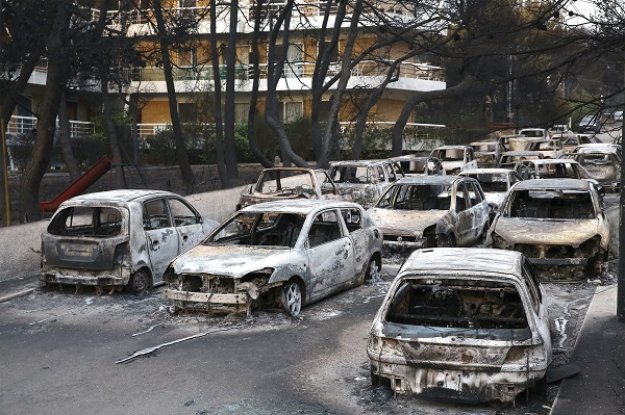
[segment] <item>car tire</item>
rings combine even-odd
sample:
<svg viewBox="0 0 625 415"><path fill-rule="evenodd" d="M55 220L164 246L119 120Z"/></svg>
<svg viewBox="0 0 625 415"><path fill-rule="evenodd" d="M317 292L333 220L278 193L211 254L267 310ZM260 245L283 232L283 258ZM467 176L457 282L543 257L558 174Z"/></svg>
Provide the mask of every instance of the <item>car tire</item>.
<svg viewBox="0 0 625 415"><path fill-rule="evenodd" d="M283 286L282 291L281 300L282 306L285 311L289 316L294 317L298 317L301 311L302 305L302 291L299 284L294 281L290 281Z"/></svg>
<svg viewBox="0 0 625 415"><path fill-rule="evenodd" d="M132 274L126 286L126 290L138 296L146 294L152 286L152 281L150 276L144 269L136 271L134 274Z"/></svg>
<svg viewBox="0 0 625 415"><path fill-rule="evenodd" d="M447 234L442 234L438 235L437 240L437 246L440 247L455 247L456 243L454 235L451 233Z"/></svg>
<svg viewBox="0 0 625 415"><path fill-rule="evenodd" d="M378 280L380 277L381 265L379 260L374 257L371 257L364 276L364 281Z"/></svg>

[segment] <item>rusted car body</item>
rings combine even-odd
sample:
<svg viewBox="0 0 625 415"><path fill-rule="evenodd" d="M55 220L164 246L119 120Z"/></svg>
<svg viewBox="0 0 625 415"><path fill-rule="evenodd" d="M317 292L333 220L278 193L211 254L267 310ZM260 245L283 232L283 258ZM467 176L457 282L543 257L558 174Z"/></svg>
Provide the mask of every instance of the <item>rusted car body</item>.
<svg viewBox="0 0 625 415"><path fill-rule="evenodd" d="M294 167L276 167L264 169L259 176L256 183L245 188L241 194L239 202L236 207L236 211L250 205L277 200L300 199L343 200L350 196L344 196L323 169L318 169Z"/></svg>
<svg viewBox="0 0 625 415"><path fill-rule="evenodd" d="M513 402L518 394L528 388L539 390L543 388L546 371L553 357L546 300L542 289L530 266L522 255L516 252L478 248L436 248L416 251L403 264L374 319L370 332L367 353L370 360L372 385L386 385L397 393L412 393L431 398L464 401L490 401Z"/></svg>
<svg viewBox="0 0 625 415"><path fill-rule="evenodd" d="M331 162L328 174L341 193L346 196L351 196L351 201L360 204L366 208L370 207L379 197L385 189L398 179L404 177L404 173L401 167L397 161L389 159L380 160L341 161L335 162Z"/></svg>
<svg viewBox="0 0 625 415"><path fill-rule="evenodd" d="M307 200L290 200L264 203L247 207L236 213L219 227L200 245L175 259L166 273L167 288L163 296L172 301L175 308L180 309L227 312L251 312L254 307L282 306L289 315L297 316L303 306L341 290L356 286L377 275L381 266L382 236L362 207L356 203Z"/></svg>
<svg viewBox="0 0 625 415"><path fill-rule="evenodd" d="M436 175L445 175L445 171L440 160L434 157L426 156L422 156L415 154L402 155L404 156L393 157L392 160L397 161L400 165L406 177Z"/></svg>
<svg viewBox="0 0 625 415"><path fill-rule="evenodd" d="M473 148L469 146L457 145L452 145L448 146L442 146L435 148L429 156L437 158L441 161L446 174L451 175L456 175L464 169L471 168L478 168L474 153Z"/></svg>
<svg viewBox="0 0 625 415"><path fill-rule="evenodd" d="M404 254L420 248L436 246L465 246L476 242L487 232L489 221L489 205L478 182L472 178L452 176L422 176L401 179L388 189L369 212L373 221L381 230L384 236L384 247L386 252Z"/></svg>
<svg viewBox="0 0 625 415"><path fill-rule="evenodd" d="M507 151L501 154L497 167L501 168L505 168L514 169L517 163L521 161L532 160L545 159L542 153L535 151Z"/></svg>
<svg viewBox="0 0 625 415"><path fill-rule="evenodd" d="M501 142L497 140L486 140L482 141L471 142L470 145L473 148L478 167L483 168L496 166L501 155L505 150L505 148Z"/></svg>
<svg viewBox="0 0 625 415"><path fill-rule="evenodd" d="M610 231L603 209L603 200L595 185L591 181L571 179L534 179L517 183L511 188L490 229L489 240L494 248L514 250L521 252L534 264L541 267L545 278L554 279L582 279L587 273L596 274L601 272L609 251Z"/></svg>
<svg viewBox="0 0 625 415"><path fill-rule="evenodd" d="M605 190L616 191L620 191L621 175L621 160L617 153L613 152L604 152L598 151L594 152L588 151L573 153L573 159L583 167L593 179L595 179Z"/></svg>
<svg viewBox="0 0 625 415"><path fill-rule="evenodd" d="M125 287L138 294L148 290L154 282L161 281L164 270L173 258L197 245L218 223L202 217L193 206L182 197L171 192L148 190L114 190L83 195L70 199L62 204L51 219L48 228L42 235L42 249L41 280L43 284L64 284L93 286L99 289L114 289Z"/></svg>
<svg viewBox="0 0 625 415"><path fill-rule="evenodd" d="M515 170L523 180L531 179L552 179L561 178L584 179L592 179L592 176L577 161L569 159L543 159L539 160L528 160L517 163Z"/></svg>
<svg viewBox="0 0 625 415"><path fill-rule="evenodd" d="M497 208L501 205L508 191L514 183L523 180L516 172L510 169L496 168L483 168L479 169L466 170L460 173L460 176L471 177L479 182L487 201L492 207Z"/></svg>

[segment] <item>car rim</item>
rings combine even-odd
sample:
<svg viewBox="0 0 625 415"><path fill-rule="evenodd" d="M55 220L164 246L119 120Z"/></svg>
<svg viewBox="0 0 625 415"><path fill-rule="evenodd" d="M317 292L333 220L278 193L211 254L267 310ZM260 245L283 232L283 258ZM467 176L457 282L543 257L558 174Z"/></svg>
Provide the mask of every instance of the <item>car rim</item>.
<svg viewBox="0 0 625 415"><path fill-rule="evenodd" d="M375 260L371 260L369 264L369 266L367 276L368 280L372 280L374 281L379 279L380 275L380 268L379 268L377 263Z"/></svg>
<svg viewBox="0 0 625 415"><path fill-rule="evenodd" d="M287 309L292 316L297 316L301 309L301 293L299 287L296 283L292 283L287 286L286 292L286 305Z"/></svg>
<svg viewBox="0 0 625 415"><path fill-rule="evenodd" d="M148 287L148 283L147 276L144 272L140 271L133 275L132 280L132 292L138 295L142 294L146 291Z"/></svg>

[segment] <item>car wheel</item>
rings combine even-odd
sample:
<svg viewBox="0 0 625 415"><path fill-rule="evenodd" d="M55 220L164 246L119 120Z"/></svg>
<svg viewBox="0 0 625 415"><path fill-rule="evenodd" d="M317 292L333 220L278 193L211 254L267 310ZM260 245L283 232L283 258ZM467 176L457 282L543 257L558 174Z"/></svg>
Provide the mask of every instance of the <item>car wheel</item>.
<svg viewBox="0 0 625 415"><path fill-rule="evenodd" d="M381 268L381 264L378 263L380 262L373 257L370 260L366 271L364 280L367 281L375 281L380 279L381 273L380 274Z"/></svg>
<svg viewBox="0 0 625 415"><path fill-rule="evenodd" d="M451 234L444 234L438 235L437 240L437 246L440 247L455 247L456 243L454 235L450 233Z"/></svg>
<svg viewBox="0 0 625 415"><path fill-rule="evenodd" d="M126 289L136 295L142 295L148 292L152 285L151 279L148 273L144 270L139 270L130 277L127 286L126 284Z"/></svg>
<svg viewBox="0 0 625 415"><path fill-rule="evenodd" d="M282 291L282 305L284 309L289 315L293 317L297 317L300 313L302 305L302 295L300 287L298 283L292 281L283 286Z"/></svg>

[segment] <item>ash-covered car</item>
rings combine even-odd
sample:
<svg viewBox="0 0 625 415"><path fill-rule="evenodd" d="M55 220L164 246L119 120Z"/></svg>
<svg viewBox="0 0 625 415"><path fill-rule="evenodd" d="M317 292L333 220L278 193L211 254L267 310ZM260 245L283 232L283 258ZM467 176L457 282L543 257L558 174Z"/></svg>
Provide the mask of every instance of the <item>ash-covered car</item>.
<svg viewBox="0 0 625 415"><path fill-rule="evenodd" d="M227 312L250 312L256 307L269 307L282 306L290 316L297 316L303 306L339 291L362 284L366 279L376 278L381 268L382 236L362 207L356 203L306 200L292 200L263 203L247 207L236 213L221 225L200 245L175 259L166 273L167 288L163 296L172 301L175 308L180 309Z"/></svg>
<svg viewBox="0 0 625 415"><path fill-rule="evenodd" d="M275 167L263 169L256 183L245 188L242 192L236 210L254 204L278 200L297 199L348 200L350 195L343 195L328 175L325 170L308 168L292 167Z"/></svg>
<svg viewBox="0 0 625 415"><path fill-rule="evenodd" d="M390 159L374 160L340 161L330 163L329 175L343 196L351 195L351 201L358 203L367 208L371 206L379 197L385 189L398 179L404 177L404 173L398 162Z"/></svg>
<svg viewBox="0 0 625 415"><path fill-rule="evenodd" d="M371 377L373 385L387 386L397 393L413 393L428 398L464 401L488 401L513 402L519 393L528 388L538 393L544 392L546 371L552 360L552 349L546 300L541 286L527 261L520 253L500 250L477 248L436 248L415 251L401 267L376 315L370 331L367 351L371 367Z"/></svg>
<svg viewBox="0 0 625 415"><path fill-rule="evenodd" d="M94 286L99 290L104 289L115 290L124 287L137 294L142 294L156 282L161 281L164 271L173 258L199 244L218 223L202 217L193 206L182 197L171 192L151 190L114 190L77 196L60 205L42 236L41 280L44 285L65 284L80 286Z"/></svg>
<svg viewBox="0 0 625 415"><path fill-rule="evenodd" d="M500 206L512 185L523 179L514 171L510 169L494 168L484 168L467 170L460 173L460 176L470 177L475 179L479 182L492 211Z"/></svg>
<svg viewBox="0 0 625 415"><path fill-rule="evenodd" d="M517 163L515 170L523 180L532 179L550 179L561 178L584 179L593 179L591 175L577 161L569 159L542 159L538 160L527 160Z"/></svg>
<svg viewBox="0 0 625 415"><path fill-rule="evenodd" d="M591 177L595 180L606 190L615 191L619 191L621 180L621 159L615 152L600 152L602 151L589 152L585 151L573 154L573 159L586 170Z"/></svg>
<svg viewBox="0 0 625 415"><path fill-rule="evenodd" d="M441 161L446 174L451 175L456 175L464 169L473 168L478 168L474 153L473 148L469 146L457 145L450 145L448 146L441 146L436 148L431 152L430 156L437 158Z"/></svg>
<svg viewBox="0 0 625 415"><path fill-rule="evenodd" d="M452 176L423 176L401 179L388 189L369 212L374 223L381 229L384 236L385 251L403 254L419 248L438 246L466 246L476 242L487 233L489 222L489 205L478 182L472 178Z"/></svg>
<svg viewBox="0 0 625 415"><path fill-rule="evenodd" d="M500 140L483 140L481 141L470 142L470 146L473 148L478 167L484 168L496 166L502 153L505 152L505 148Z"/></svg>
<svg viewBox="0 0 625 415"><path fill-rule="evenodd" d="M545 278L557 280L582 279L588 274L599 274L602 270L609 252L610 232L603 206L603 198L592 181L571 179L535 179L520 182L512 187L493 222L489 235L489 240L494 248L520 251L534 264L540 267L541 273Z"/></svg>
<svg viewBox="0 0 625 415"><path fill-rule="evenodd" d="M528 160L533 160L544 159L543 153L536 151L505 151L501 156L498 163L497 167L514 169L517 163Z"/></svg>
<svg viewBox="0 0 625 415"><path fill-rule="evenodd" d="M393 157L392 160L397 161L400 165L406 177L417 176L440 175L445 175L445 171L440 160L434 157L428 156L421 156L417 154L408 154L401 156Z"/></svg>

